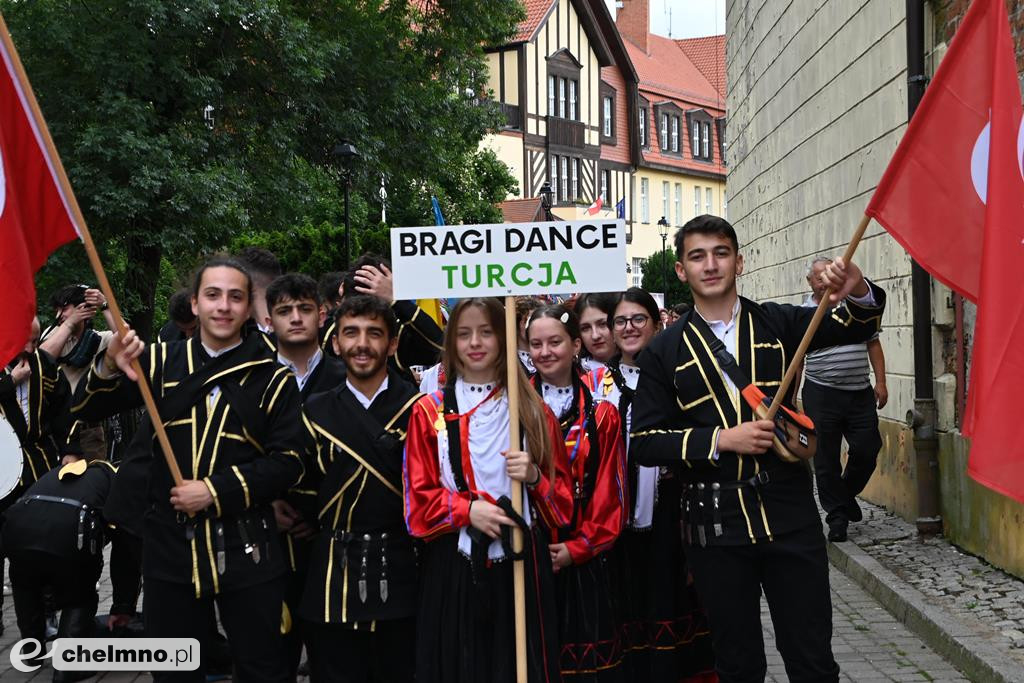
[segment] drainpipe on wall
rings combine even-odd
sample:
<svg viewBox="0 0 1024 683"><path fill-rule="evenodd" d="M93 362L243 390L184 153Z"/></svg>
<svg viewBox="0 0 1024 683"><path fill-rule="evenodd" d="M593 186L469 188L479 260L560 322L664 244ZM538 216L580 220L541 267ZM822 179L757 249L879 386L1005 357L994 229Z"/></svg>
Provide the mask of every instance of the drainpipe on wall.
<svg viewBox="0 0 1024 683"><path fill-rule="evenodd" d="M929 275L916 261L912 261L911 285L912 293L915 398L914 408L907 413L907 423L913 430L917 485L918 513L916 524L919 534L934 534L942 532L938 459L937 412L933 386L931 279ZM924 0L906 0L906 26L908 81L908 120L912 118L923 95L927 81L924 59Z"/></svg>

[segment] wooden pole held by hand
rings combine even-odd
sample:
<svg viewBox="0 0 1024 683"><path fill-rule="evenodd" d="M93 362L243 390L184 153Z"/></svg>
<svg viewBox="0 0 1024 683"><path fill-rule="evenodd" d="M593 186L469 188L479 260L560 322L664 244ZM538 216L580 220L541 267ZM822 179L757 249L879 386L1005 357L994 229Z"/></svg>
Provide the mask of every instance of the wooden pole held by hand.
<svg viewBox="0 0 1024 683"><path fill-rule="evenodd" d="M785 375L764 418L768 420L773 420L784 397L787 393L801 364L810 342L817 330L827 310L834 305L829 300L832 291L830 287L822 296L809 325L793 357L790 362ZM859 223L843 256L844 263L849 264L870 221L870 216L864 215Z"/></svg>
<svg viewBox="0 0 1024 683"><path fill-rule="evenodd" d="M116 334L123 337L127 328L83 216L32 89L2 15L0 15L0 36L11 58L14 69L45 147L46 152L83 243L100 288L106 298L117 328ZM159 442L176 485L182 485L182 474L173 453L144 372L137 359L132 362L133 371L138 375L138 386Z"/></svg>
<svg viewBox="0 0 1024 683"><path fill-rule="evenodd" d="M506 357L507 383L506 390L509 404L510 434L510 450L521 450L519 411L518 327L516 320L516 302L514 296L505 296ZM513 564L514 604L515 608L516 668L516 683L527 683L526 617L525 608L525 571L523 559L516 559ZM514 479L511 483L511 500L514 510L521 516L523 512L523 483ZM512 542L513 551L518 554L522 552L524 539L522 531L517 524L513 527Z"/></svg>

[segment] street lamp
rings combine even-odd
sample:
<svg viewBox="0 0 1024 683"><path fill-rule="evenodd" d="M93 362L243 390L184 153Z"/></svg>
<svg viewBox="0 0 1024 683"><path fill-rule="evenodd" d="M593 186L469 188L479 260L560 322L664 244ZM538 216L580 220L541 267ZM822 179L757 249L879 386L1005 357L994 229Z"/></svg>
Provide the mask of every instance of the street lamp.
<svg viewBox="0 0 1024 683"><path fill-rule="evenodd" d="M344 140L334 147L333 154L338 159L343 170L344 178L344 212L345 234L344 246L345 258L345 270L347 271L351 262L350 217L350 193L353 162L358 159L360 155L354 145Z"/></svg>
<svg viewBox="0 0 1024 683"><path fill-rule="evenodd" d="M553 221L555 220L551 212L553 191L549 182L545 181L542 185L539 191L542 207L545 213L545 220L549 221Z"/></svg>
<svg viewBox="0 0 1024 683"><path fill-rule="evenodd" d="M668 306L667 266L666 243L669 230L669 225L665 216L662 216L658 222L660 236L661 236L663 248L663 285L665 306Z"/></svg>

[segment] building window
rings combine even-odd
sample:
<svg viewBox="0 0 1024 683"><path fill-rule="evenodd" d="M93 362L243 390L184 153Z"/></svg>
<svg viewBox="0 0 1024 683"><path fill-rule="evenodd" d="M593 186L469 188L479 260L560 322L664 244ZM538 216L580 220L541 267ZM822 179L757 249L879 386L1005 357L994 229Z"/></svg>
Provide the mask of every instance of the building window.
<svg viewBox="0 0 1024 683"><path fill-rule="evenodd" d="M644 259L635 257L632 260L631 276L632 274L632 286L636 287L640 287L643 279L643 272L642 268Z"/></svg>
<svg viewBox="0 0 1024 683"><path fill-rule="evenodd" d="M676 221L675 224L680 227L683 223L682 208L682 186L680 183L676 183L674 187L675 194L674 195L674 201Z"/></svg>
<svg viewBox="0 0 1024 683"><path fill-rule="evenodd" d="M580 195L578 182L579 176L580 158L573 158L571 166L570 191L570 199L574 199Z"/></svg>
<svg viewBox="0 0 1024 683"><path fill-rule="evenodd" d="M666 114L662 114L660 118L661 119L660 128L660 147L663 151L667 151L669 148L668 129L669 123L669 116Z"/></svg>
<svg viewBox="0 0 1024 683"><path fill-rule="evenodd" d="M663 181L662 186L663 200L662 211L662 215L667 221L671 214L669 210L670 200L670 183L667 181Z"/></svg>
<svg viewBox="0 0 1024 683"><path fill-rule="evenodd" d="M558 157L554 155L550 155L550 168L548 181L549 181L552 191L556 194L556 199L557 201L558 183Z"/></svg>
<svg viewBox="0 0 1024 683"><path fill-rule="evenodd" d="M649 145L647 135L648 111L646 108L639 108L639 139L641 147L648 147Z"/></svg>
<svg viewBox="0 0 1024 683"><path fill-rule="evenodd" d="M612 97L606 96L602 99L603 103L602 108L603 113L602 132L605 137L612 137L613 124L612 120L613 102Z"/></svg>
<svg viewBox="0 0 1024 683"><path fill-rule="evenodd" d="M650 223L649 200L649 180L646 178L642 178L640 188L641 218L641 223Z"/></svg>
<svg viewBox="0 0 1024 683"><path fill-rule="evenodd" d="M692 144L692 154L694 158L700 158L700 123L695 120L691 120Z"/></svg>
<svg viewBox="0 0 1024 683"><path fill-rule="evenodd" d="M711 130L710 123L702 123L702 156L706 159L711 159L710 140L711 135L710 130Z"/></svg>
<svg viewBox="0 0 1024 683"><path fill-rule="evenodd" d="M677 153L680 151L679 142L679 134L680 118L674 115L671 119L671 150Z"/></svg>
<svg viewBox="0 0 1024 683"><path fill-rule="evenodd" d="M558 79L559 87L559 99L558 116L565 119L566 111L566 95L567 79L563 78Z"/></svg>
<svg viewBox="0 0 1024 683"><path fill-rule="evenodd" d="M610 170L602 170L600 177L600 196L603 202L606 206L610 204L610 200L609 189L611 185L611 174Z"/></svg>
<svg viewBox="0 0 1024 683"><path fill-rule="evenodd" d="M548 115L554 116L556 110L556 84L557 78L554 76L548 76Z"/></svg>
<svg viewBox="0 0 1024 683"><path fill-rule="evenodd" d="M701 214L700 207L701 209L701 189L699 186L695 186L694 191L694 215L695 217Z"/></svg>
<svg viewBox="0 0 1024 683"><path fill-rule="evenodd" d="M713 214L713 199L712 188L706 188L706 194L705 192L706 200L706 214Z"/></svg>
<svg viewBox="0 0 1024 683"><path fill-rule="evenodd" d="M578 82L575 80L569 80L569 107L568 118L572 120L577 120L577 96Z"/></svg>

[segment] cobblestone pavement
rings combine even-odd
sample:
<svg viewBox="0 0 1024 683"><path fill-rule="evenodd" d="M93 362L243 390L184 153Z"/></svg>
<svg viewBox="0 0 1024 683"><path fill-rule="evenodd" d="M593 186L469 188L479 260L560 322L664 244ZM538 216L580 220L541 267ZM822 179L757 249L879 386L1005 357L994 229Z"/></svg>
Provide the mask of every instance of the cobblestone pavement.
<svg viewBox="0 0 1024 683"><path fill-rule="evenodd" d="M926 596L936 606L954 616L961 625L988 637L989 641L1010 659L1024 666L1024 581L993 567L977 557L964 553L940 536L923 540L918 536L914 525L881 508L861 501L865 521L850 526L849 538L878 562Z"/></svg>
<svg viewBox="0 0 1024 683"><path fill-rule="evenodd" d="M845 682L874 683L885 681L933 681L941 683L967 681L958 672L911 634L874 600L838 571L833 570L831 575L834 622L833 650L843 672L841 680ZM6 596L3 614L4 633L0 640L0 681L50 681L52 672L48 666L32 674L19 673L10 666L9 649L18 638L10 596ZM781 657L774 647L774 638L766 604L762 604L762 614L768 663L768 682L787 681ZM130 673L109 673L93 679L107 683L151 682L150 675ZM105 610L110 601L110 586L105 574L100 590L101 610Z"/></svg>

